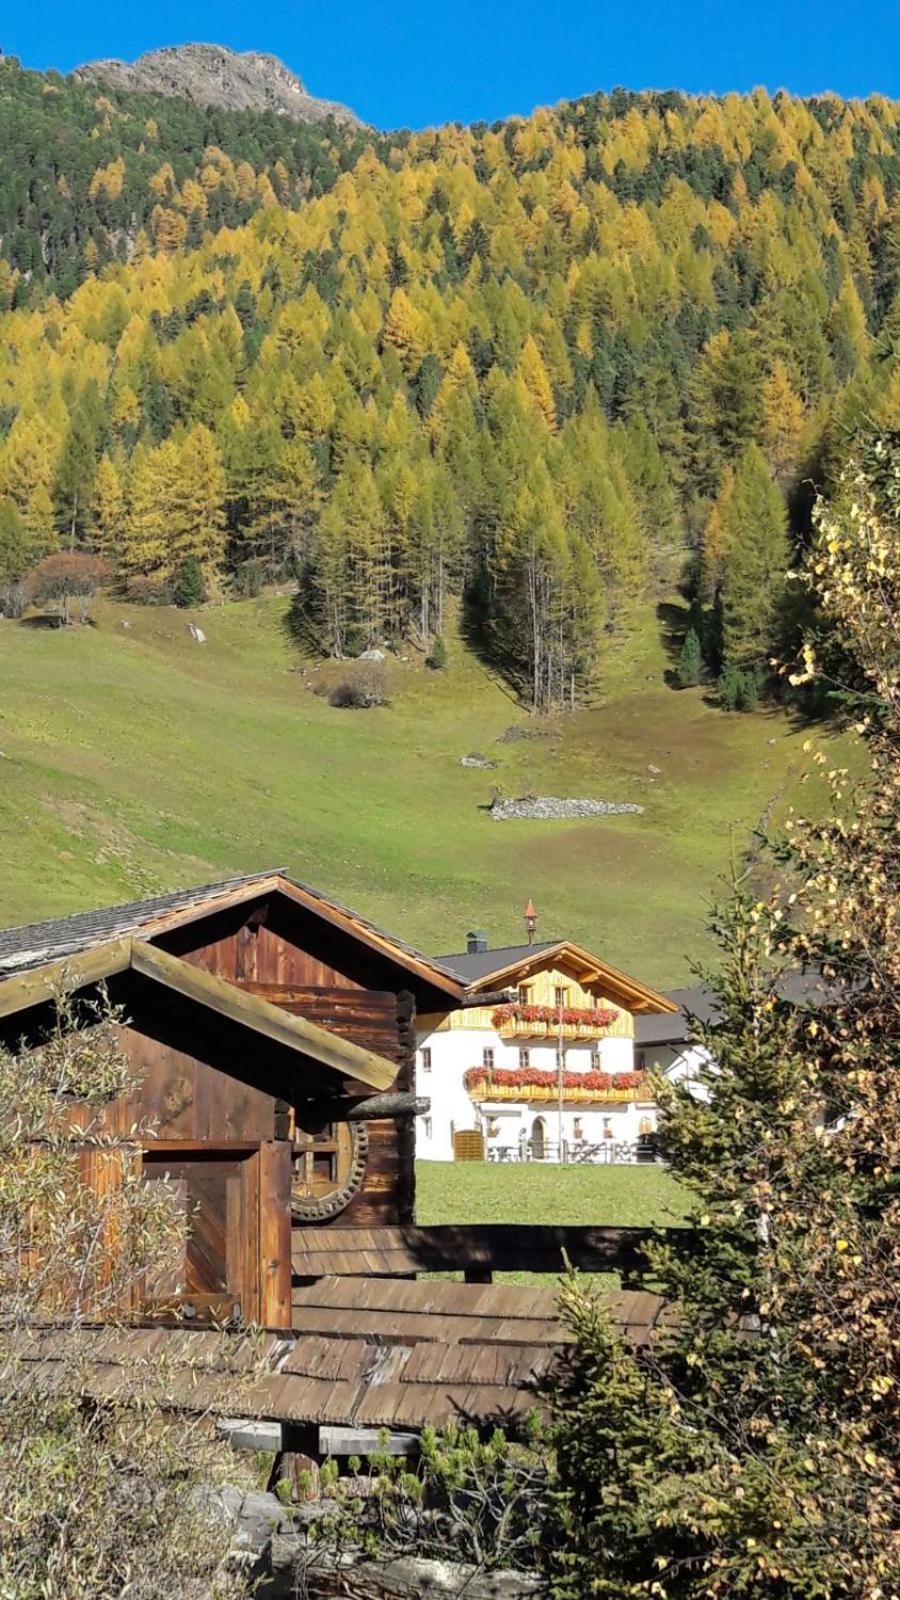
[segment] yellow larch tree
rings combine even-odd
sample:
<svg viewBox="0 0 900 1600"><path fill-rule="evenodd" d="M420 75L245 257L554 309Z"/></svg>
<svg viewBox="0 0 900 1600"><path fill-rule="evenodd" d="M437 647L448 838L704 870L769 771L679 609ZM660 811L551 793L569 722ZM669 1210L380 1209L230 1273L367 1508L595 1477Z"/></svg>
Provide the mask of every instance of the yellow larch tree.
<svg viewBox="0 0 900 1600"><path fill-rule="evenodd" d="M421 317L411 303L403 287L394 290L386 316L383 335L384 343L393 347L397 351L404 369L410 375L418 370L424 351L424 337Z"/></svg>
<svg viewBox="0 0 900 1600"><path fill-rule="evenodd" d="M557 427L556 410L550 381L541 355L533 336L529 334L525 342L517 367L517 376L533 406L551 432L555 432Z"/></svg>
<svg viewBox="0 0 900 1600"><path fill-rule="evenodd" d="M91 543L95 552L108 560L112 566L117 563L123 532L126 508L125 498L119 472L110 457L104 454L98 464L93 487L93 525Z"/></svg>
<svg viewBox="0 0 900 1600"><path fill-rule="evenodd" d="M803 403L793 387L784 361L779 359L774 362L771 373L763 387L762 408L761 443L773 472L780 485L785 486L792 480L798 466L805 421Z"/></svg>

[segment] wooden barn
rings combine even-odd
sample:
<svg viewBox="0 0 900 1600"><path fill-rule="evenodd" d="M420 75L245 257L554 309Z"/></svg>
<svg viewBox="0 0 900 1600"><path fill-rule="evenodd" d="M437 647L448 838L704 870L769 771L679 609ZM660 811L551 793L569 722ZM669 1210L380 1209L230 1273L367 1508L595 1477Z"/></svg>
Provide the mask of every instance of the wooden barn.
<svg viewBox="0 0 900 1600"><path fill-rule="evenodd" d="M167 1182L184 1204L184 1259L166 1298L166 1312L193 1321L253 1322L274 1328L291 1326L291 1234L308 1227L340 1229L411 1224L414 1214L413 1084L417 1010L449 1010L461 1002L463 984L458 976L281 871L273 870L152 899L0 932L0 1036L9 1044L39 1039L53 1018L60 988L87 999L101 983L122 1014L120 1042L135 1071L135 1089L103 1109L104 1129L115 1135L142 1124L141 1163L146 1180ZM110 1166L85 1153L82 1172L93 1181L92 1159L108 1183ZM162 1314L159 1304L136 1308L144 1315Z"/></svg>

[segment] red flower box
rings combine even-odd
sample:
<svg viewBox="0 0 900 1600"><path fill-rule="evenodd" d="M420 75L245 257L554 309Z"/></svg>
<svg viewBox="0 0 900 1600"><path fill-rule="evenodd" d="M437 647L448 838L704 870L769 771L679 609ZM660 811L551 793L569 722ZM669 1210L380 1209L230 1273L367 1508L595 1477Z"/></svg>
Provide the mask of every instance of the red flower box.
<svg viewBox="0 0 900 1600"><path fill-rule="evenodd" d="M618 1011L611 1008L580 1008L522 1004L515 1002L497 1008L492 1016L493 1025L498 1028L520 1021L556 1025L581 1025L596 1028L608 1028L618 1017Z"/></svg>
<svg viewBox="0 0 900 1600"><path fill-rule="evenodd" d="M556 1071L531 1068L506 1069L502 1068L488 1069L483 1066L470 1069L464 1074L464 1085L469 1091L484 1083L489 1093L491 1088L537 1088L558 1089L559 1079ZM604 1092L641 1089L647 1075L639 1071L612 1073L600 1071L577 1072L565 1071L563 1075L563 1089L588 1089Z"/></svg>

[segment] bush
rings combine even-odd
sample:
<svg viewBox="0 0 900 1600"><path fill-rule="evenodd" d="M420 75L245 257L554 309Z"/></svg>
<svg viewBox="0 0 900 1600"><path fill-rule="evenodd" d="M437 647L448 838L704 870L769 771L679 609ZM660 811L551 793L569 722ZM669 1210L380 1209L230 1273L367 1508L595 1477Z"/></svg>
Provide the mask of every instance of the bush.
<svg viewBox="0 0 900 1600"><path fill-rule="evenodd" d="M186 557L176 572L173 589L173 598L175 605L181 608L191 608L204 604L207 598L206 584L202 566L197 556Z"/></svg>
<svg viewBox="0 0 900 1600"><path fill-rule="evenodd" d="M447 652L445 643L441 636L436 636L427 663L433 670L445 670L447 663Z"/></svg>
<svg viewBox="0 0 900 1600"><path fill-rule="evenodd" d="M135 575L127 580L125 587L125 598L131 603L148 606L168 605L172 603L171 591L165 581L157 577L142 575Z"/></svg>
<svg viewBox="0 0 900 1600"><path fill-rule="evenodd" d="M742 671L731 664L726 664L719 679L717 689L720 704L725 711L752 711L758 706L762 690L762 675L758 667Z"/></svg>
<svg viewBox="0 0 900 1600"><path fill-rule="evenodd" d="M679 687L684 688L699 685L702 661L700 637L695 628L690 627L685 635L678 661L676 676Z"/></svg>
<svg viewBox="0 0 900 1600"><path fill-rule="evenodd" d="M386 688L384 674L378 664L365 663L360 665L345 679L334 687L329 694L329 705L340 708L366 709L384 704L386 699Z"/></svg>
<svg viewBox="0 0 900 1600"><path fill-rule="evenodd" d="M259 560L254 558L243 563L236 572L235 583L236 591L240 597L249 599L258 597L262 590L265 576L263 566Z"/></svg>

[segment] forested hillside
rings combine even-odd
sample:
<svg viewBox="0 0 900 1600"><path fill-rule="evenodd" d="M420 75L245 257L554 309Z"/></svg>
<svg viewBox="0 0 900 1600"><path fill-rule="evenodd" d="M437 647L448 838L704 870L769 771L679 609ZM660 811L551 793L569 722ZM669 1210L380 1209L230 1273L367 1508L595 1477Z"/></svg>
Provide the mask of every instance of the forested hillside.
<svg viewBox="0 0 900 1600"><path fill-rule="evenodd" d="M0 59L0 260L15 270L12 278L0 268L0 305L29 303L53 291L64 298L93 270L155 250L170 251L200 243L206 230L243 223L261 208L278 203L295 206L331 187L342 168L352 165L367 141L349 125L297 123L277 114L203 107L185 99L115 89L111 86L22 70L13 58Z"/></svg>
<svg viewBox="0 0 900 1600"><path fill-rule="evenodd" d="M684 552L693 564L695 643L722 678L759 674L790 621L783 574L806 527L810 482L833 479L844 454L847 423L865 415L900 424L894 342L900 331L900 108L889 102L798 101L782 95L699 100L675 94L601 95L490 128L453 126L372 144L333 182L338 148L312 131L276 125L284 146L256 147L245 176L218 117L159 101L155 140L87 94L50 84L34 97L36 126L50 128L57 99L76 94L102 126L88 187L96 200L126 181L154 200L133 260L89 274L66 299L23 291L21 270L7 271L0 357L0 570L8 592L52 550L92 553L125 595L165 598L179 580L252 592L268 573L300 578L294 621L307 641L337 655L417 633L426 645L441 632L447 595L462 594L471 634L537 708L572 698L590 681L602 629L626 629L633 607ZM222 126L216 146L173 156L168 115L182 131ZM311 196L316 147L330 171ZM133 155L111 155L114 141L132 140Z"/></svg>

